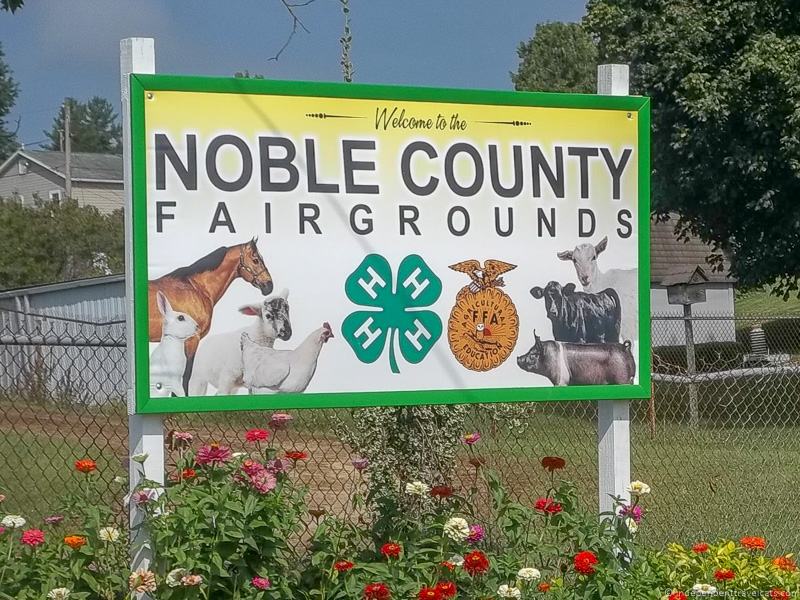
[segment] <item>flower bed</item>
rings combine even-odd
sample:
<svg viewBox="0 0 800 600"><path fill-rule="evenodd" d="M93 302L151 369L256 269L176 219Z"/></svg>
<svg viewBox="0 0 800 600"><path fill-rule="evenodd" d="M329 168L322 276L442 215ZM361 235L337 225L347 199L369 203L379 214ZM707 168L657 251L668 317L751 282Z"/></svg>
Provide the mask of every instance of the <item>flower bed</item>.
<svg viewBox="0 0 800 600"><path fill-rule="evenodd" d="M481 441L478 432L463 436L476 476L469 489L453 489L447 481L397 481L396 491L376 494L367 485L370 468L368 459L354 456L353 465L362 478L347 515L336 516L306 509L306 490L295 475L313 456L302 450L280 447L275 437L291 423L291 415L275 414L264 427L243 432L240 452L215 443L197 443L188 432L172 432L167 441L178 457L168 474L166 487L145 480L126 500L144 513L143 525L151 542L152 561L147 570L129 571L127 530L110 508L102 504L95 483L98 467L90 457L75 462L75 476L81 479L81 493L64 499L64 511L33 524L20 515L5 515L0 522L0 599L116 599L148 596L165 600L199 598L209 599L426 600L518 598L675 600L732 593L777 598L800 593L800 579L793 556L770 556L767 540L752 536L740 540L650 549L637 542L637 532L647 524L646 496L652 492L643 482L632 482L628 490L633 501L600 518L579 506L574 486L559 479L569 466L560 457L543 457L540 465L549 473L550 485L530 507L510 498L486 460L474 451ZM310 539L301 535L301 525L309 513L317 524ZM133 456L135 466L145 462L146 456ZM127 479L119 478L120 494Z"/></svg>

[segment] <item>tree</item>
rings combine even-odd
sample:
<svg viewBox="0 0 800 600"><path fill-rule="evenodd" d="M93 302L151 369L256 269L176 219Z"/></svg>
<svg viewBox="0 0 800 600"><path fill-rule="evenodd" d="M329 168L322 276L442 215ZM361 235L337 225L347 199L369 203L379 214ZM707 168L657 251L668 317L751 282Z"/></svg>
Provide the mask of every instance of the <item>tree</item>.
<svg viewBox="0 0 800 600"><path fill-rule="evenodd" d="M597 37L602 61L631 63L632 90L652 98L653 209L660 216L674 210L681 214L680 232L695 234L731 255L732 273L745 287L773 283L784 298L797 289L800 270L800 129L800 29L795 0L725 0L710 3L702 0L589 0L584 26ZM721 253L715 253L715 267L721 268Z"/></svg>
<svg viewBox="0 0 800 600"><path fill-rule="evenodd" d="M59 112L54 119L50 132L44 132L50 141L48 148L52 150L63 150L64 112L66 107L70 106L72 151L79 152L112 153L119 154L122 150L122 130L113 107L109 101L100 97L93 97L88 102L84 103L68 97Z"/></svg>
<svg viewBox="0 0 800 600"><path fill-rule="evenodd" d="M13 13L24 5L24 0L0 0L0 9Z"/></svg>
<svg viewBox="0 0 800 600"><path fill-rule="evenodd" d="M11 71L4 59L4 54L2 50L2 46L0 43L0 163L10 156L18 147L16 136L16 128L13 132L7 123L5 119L15 104L18 93L18 84L13 80Z"/></svg>
<svg viewBox="0 0 800 600"><path fill-rule="evenodd" d="M510 75L516 89L522 91L537 91L595 93L596 87L597 49L593 40L579 23L554 23L538 24L532 39L519 45L518 52L520 62L517 72Z"/></svg>

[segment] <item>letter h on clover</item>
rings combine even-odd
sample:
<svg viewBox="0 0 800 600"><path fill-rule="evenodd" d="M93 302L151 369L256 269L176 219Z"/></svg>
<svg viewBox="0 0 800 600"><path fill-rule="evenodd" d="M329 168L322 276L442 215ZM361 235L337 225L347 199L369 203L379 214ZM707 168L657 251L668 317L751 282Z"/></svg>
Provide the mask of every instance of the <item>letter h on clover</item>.
<svg viewBox="0 0 800 600"><path fill-rule="evenodd" d="M398 267L395 287L391 267L386 258L377 254L367 255L359 266L346 280L345 291L350 301L363 308L348 315L342 325L342 334L360 361L369 364L378 360L388 345L390 369L394 374L399 372L395 346L407 363L416 364L423 360L442 334L442 323L437 313L425 309L437 302L442 290L441 281L418 254L406 256Z"/></svg>

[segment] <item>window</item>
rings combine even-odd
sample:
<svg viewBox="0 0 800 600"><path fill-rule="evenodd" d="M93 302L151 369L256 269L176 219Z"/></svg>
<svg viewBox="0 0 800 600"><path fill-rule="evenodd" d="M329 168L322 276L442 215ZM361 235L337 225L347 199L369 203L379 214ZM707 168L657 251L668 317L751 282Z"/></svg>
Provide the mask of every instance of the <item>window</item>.
<svg viewBox="0 0 800 600"><path fill-rule="evenodd" d="M62 199L62 191L60 190L53 190L48 193L49 199L51 201L56 203L60 203Z"/></svg>
<svg viewBox="0 0 800 600"><path fill-rule="evenodd" d="M18 173L19 175L23 175L27 174L29 164L27 160L21 157L18 161Z"/></svg>

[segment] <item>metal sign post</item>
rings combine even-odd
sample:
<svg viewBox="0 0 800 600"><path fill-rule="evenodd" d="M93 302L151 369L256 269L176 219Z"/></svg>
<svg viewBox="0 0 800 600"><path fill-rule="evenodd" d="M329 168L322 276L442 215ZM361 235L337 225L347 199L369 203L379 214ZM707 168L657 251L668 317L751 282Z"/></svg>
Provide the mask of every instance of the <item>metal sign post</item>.
<svg viewBox="0 0 800 600"><path fill-rule="evenodd" d="M120 42L121 93L122 105L124 181L125 199L126 300L127 304L126 318L127 366L126 392L129 418L129 456L146 453L147 457L141 465L129 459L129 483L131 492L140 482L142 477L163 484L164 480L164 439L162 417L157 414L147 415L135 414L135 392L133 278L134 272L132 222L133 215L130 86L130 73L155 73L154 39L150 38L127 38ZM130 507L131 545L132 550L131 569L148 568L151 556L150 548L146 544L146 535L139 527L143 514L132 501Z"/></svg>

